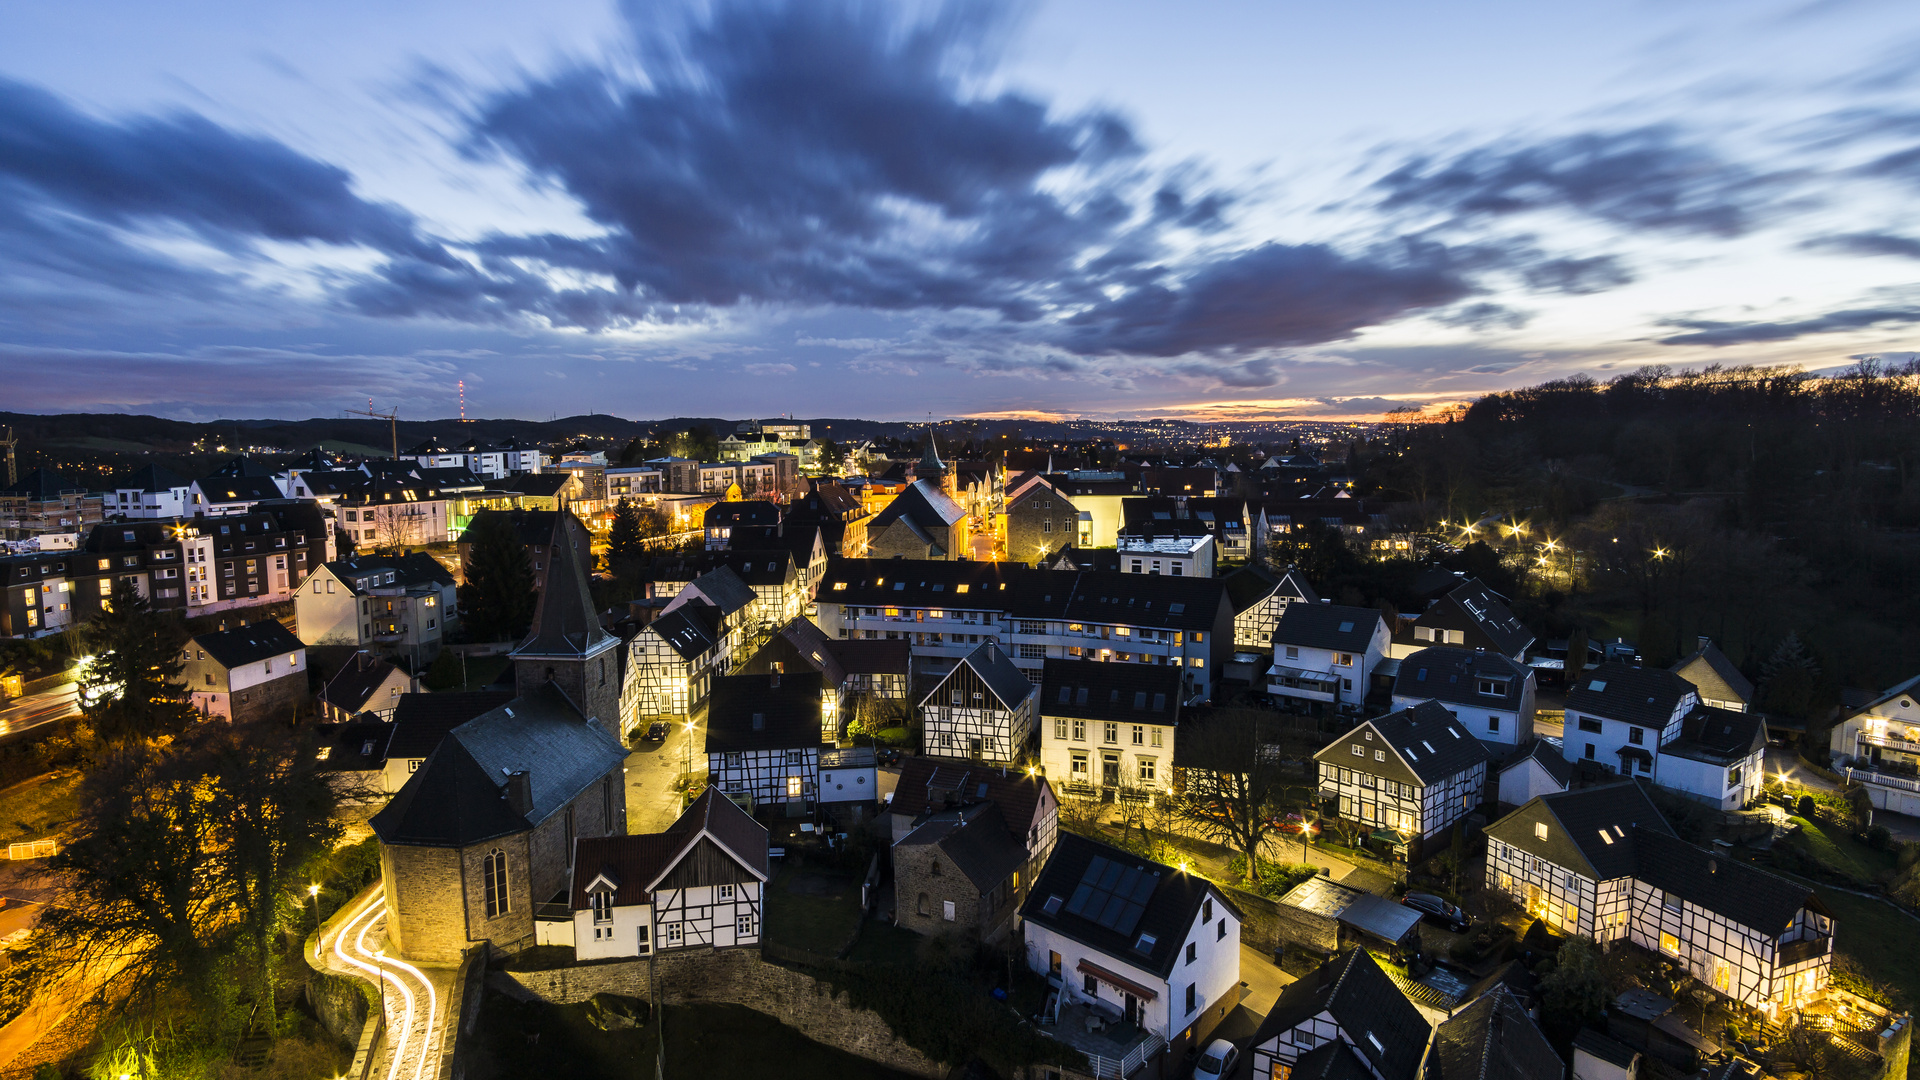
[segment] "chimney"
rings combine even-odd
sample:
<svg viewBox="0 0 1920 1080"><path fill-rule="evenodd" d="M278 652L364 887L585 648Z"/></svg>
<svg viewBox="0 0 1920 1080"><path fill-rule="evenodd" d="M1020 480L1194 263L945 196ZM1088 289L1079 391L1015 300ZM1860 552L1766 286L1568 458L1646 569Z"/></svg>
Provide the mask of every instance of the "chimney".
<svg viewBox="0 0 1920 1080"><path fill-rule="evenodd" d="M517 815L525 817L531 814L532 808L529 772L525 770L507 771L505 795L509 808Z"/></svg>

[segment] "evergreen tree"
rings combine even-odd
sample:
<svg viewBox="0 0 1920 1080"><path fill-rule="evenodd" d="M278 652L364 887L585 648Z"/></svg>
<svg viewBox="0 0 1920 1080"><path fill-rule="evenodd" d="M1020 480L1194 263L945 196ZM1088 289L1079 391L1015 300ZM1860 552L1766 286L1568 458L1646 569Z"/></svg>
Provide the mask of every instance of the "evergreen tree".
<svg viewBox="0 0 1920 1080"><path fill-rule="evenodd" d="M617 561L639 556L642 552L641 542L642 538L640 515L631 499L621 499L616 507L611 526L609 542L609 561Z"/></svg>
<svg viewBox="0 0 1920 1080"><path fill-rule="evenodd" d="M1600 951L1590 938L1569 938L1558 950L1555 969L1541 980L1542 1021L1550 1036L1561 1035L1569 1039L1582 1028L1599 1020L1611 997L1606 979L1600 968Z"/></svg>
<svg viewBox="0 0 1920 1080"><path fill-rule="evenodd" d="M196 716L180 678L188 635L183 623L154 610L128 579L117 580L101 612L82 629L79 640L88 657L79 677L81 710L99 738L113 743L172 734L186 727Z"/></svg>
<svg viewBox="0 0 1920 1080"><path fill-rule="evenodd" d="M505 515L491 514L478 517L468 531L470 549L465 583L458 588L458 600L473 638L484 641L517 640L526 634L534 614L536 599L533 570L525 549Z"/></svg>
<svg viewBox="0 0 1920 1080"><path fill-rule="evenodd" d="M1795 633L1790 631L1762 666L1761 699L1766 710L1787 716L1811 719L1817 701L1821 670L1811 653Z"/></svg>

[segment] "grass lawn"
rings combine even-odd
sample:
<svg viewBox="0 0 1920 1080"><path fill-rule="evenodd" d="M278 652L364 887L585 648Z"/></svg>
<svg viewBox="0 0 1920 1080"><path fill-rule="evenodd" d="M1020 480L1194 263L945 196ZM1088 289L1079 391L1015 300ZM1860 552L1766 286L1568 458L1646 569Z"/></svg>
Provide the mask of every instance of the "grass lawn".
<svg viewBox="0 0 1920 1080"><path fill-rule="evenodd" d="M489 991L482 1002L479 1029L484 1052L467 1073L470 1080L519 1080L532 1077L565 1077L574 1080L651 1080L655 1076L659 1045L653 1021L635 1029L604 1032L588 1023L586 1005L554 1006L539 1002L523 1003ZM665 1013L666 1075L689 1077L749 1076L777 1071L783 1080L898 1080L907 1076L808 1038L765 1014L734 1005L670 1006Z"/></svg>
<svg viewBox="0 0 1920 1080"><path fill-rule="evenodd" d="M1801 825L1801 830L1791 841L1825 866L1864 883L1872 883L1882 874L1894 869L1896 856L1893 852L1877 851L1858 841L1841 826L1795 816L1790 819Z"/></svg>
<svg viewBox="0 0 1920 1080"><path fill-rule="evenodd" d="M0 844L47 838L70 821L78 810L77 790L81 777L77 771L62 771L42 775L0 791Z"/></svg>
<svg viewBox="0 0 1920 1080"><path fill-rule="evenodd" d="M859 882L851 877L823 868L785 865L772 883L765 923L766 939L775 945L835 957L855 933L862 917Z"/></svg>
<svg viewBox="0 0 1920 1080"><path fill-rule="evenodd" d="M1920 955L1920 922L1886 903L1815 884L1814 891L1834 914L1836 922L1835 950L1852 958L1876 981L1892 987L1897 1004L1907 1010L1920 1004L1920 966L1914 965L1913 958Z"/></svg>
<svg viewBox="0 0 1920 1080"><path fill-rule="evenodd" d="M891 922L876 919L868 922L861 930L859 938L847 959L855 964L895 964L912 963L924 938L921 934L899 927Z"/></svg>

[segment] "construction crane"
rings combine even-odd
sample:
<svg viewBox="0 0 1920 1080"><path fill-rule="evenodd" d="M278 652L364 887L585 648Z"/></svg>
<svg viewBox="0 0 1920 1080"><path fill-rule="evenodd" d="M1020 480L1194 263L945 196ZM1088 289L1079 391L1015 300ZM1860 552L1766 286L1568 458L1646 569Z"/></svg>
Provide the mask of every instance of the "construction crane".
<svg viewBox="0 0 1920 1080"><path fill-rule="evenodd" d="M372 409L373 401L369 399L367 410L345 410L352 415L358 415L378 419L388 419L390 423L390 431L392 438L392 456L396 461L399 457L397 447L397 408L383 413Z"/></svg>
<svg viewBox="0 0 1920 1080"><path fill-rule="evenodd" d="M13 427L9 426L5 428L6 438L0 441L0 446L5 447L6 457L6 468L7 482L9 489L18 483L15 451L18 444L18 440L13 431Z"/></svg>

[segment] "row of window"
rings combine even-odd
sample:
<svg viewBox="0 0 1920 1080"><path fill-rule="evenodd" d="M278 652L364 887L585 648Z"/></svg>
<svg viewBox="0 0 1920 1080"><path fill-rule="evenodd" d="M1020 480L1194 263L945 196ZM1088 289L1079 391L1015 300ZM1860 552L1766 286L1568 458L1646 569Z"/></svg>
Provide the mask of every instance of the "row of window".
<svg viewBox="0 0 1920 1080"><path fill-rule="evenodd" d="M1086 742L1088 721L1080 718L1058 718L1054 719L1054 739ZM1131 746L1163 747L1164 730L1161 726L1127 725ZM1122 724L1109 721L1101 723L1103 742L1110 745L1120 744Z"/></svg>

